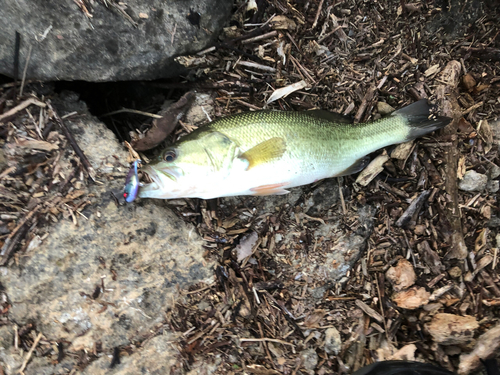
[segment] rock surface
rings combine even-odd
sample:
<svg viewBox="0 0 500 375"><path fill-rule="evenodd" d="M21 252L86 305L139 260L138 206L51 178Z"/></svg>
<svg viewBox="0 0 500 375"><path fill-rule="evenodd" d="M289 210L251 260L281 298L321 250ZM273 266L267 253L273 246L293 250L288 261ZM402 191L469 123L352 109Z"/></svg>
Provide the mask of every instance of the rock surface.
<svg viewBox="0 0 500 375"><path fill-rule="evenodd" d="M88 18L74 1L55 0L49 3L41 2L0 0L2 15L0 19L0 74L13 76L13 59L16 30L21 34L20 72L24 67L28 58L29 45L33 46L27 73L27 79L106 81L152 79L176 76L182 71L181 66L174 62L174 57L199 51L211 45L230 16L232 1L224 0L183 1L137 0L127 1L123 11L118 8L117 1L108 1L108 8L100 1L93 2Z"/></svg>
<svg viewBox="0 0 500 375"><path fill-rule="evenodd" d="M98 174L98 179L104 184L90 186L87 193L92 204L83 210L82 215L77 217L77 225L71 220L63 219L47 230L49 235L40 245L21 257L18 264L0 268L0 280L12 305L9 311L9 319L19 325L32 323L45 339L50 341L63 340L68 344L64 349L73 352L83 349L92 353L98 341L102 347L101 357L84 373L92 374L127 373L136 374L145 369L169 374L171 363L176 361L176 352L169 342L176 337L167 331L162 335L146 341L143 346L111 371L109 354L116 348L141 342L165 320L165 313L179 297L178 290L201 281L211 284L214 265L204 260L201 239L193 227L187 225L167 208L150 199L133 205L118 206L110 193L121 190L126 169L120 164L126 162L126 154L108 129L88 116L79 117L75 122L65 121ZM30 363L25 373L50 374L64 366L73 367L75 359L67 355L65 361L55 367L49 363L47 358L38 358ZM8 344L0 353L0 364L7 368L15 368L23 362ZM66 103L67 111L78 110L81 114L85 108L79 102ZM12 334L12 327L4 327L5 338Z"/></svg>

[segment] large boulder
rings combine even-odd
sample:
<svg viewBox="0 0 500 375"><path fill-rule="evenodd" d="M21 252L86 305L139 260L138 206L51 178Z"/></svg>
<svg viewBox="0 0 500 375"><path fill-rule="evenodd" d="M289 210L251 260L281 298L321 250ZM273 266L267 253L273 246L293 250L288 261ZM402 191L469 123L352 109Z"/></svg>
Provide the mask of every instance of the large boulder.
<svg viewBox="0 0 500 375"><path fill-rule="evenodd" d="M30 324L50 342L63 341L66 353L74 353L82 350L91 353L97 344L103 351L94 359L86 374L137 374L147 370L156 373L169 373L177 355L170 342L179 336L164 326L166 312L185 297L179 291L197 283L213 284L214 262L204 258L203 242L195 227L182 221L168 208L153 199L126 205L118 205L111 193L119 194L127 169L127 154L109 129L91 116L80 101L71 101L68 95L65 102L53 101L61 115L75 111L80 115L64 121L96 172L99 183L82 188L90 204L74 220L61 218L58 222L46 228L47 238L36 237L30 243L30 249L21 255L18 262L0 268L0 292L6 295L11 305L8 312L9 326L0 330L0 369L18 370L24 359L13 345L13 323L22 326ZM50 357L38 357L31 361L24 374L42 374L67 373L77 365L77 358L67 354L57 365L50 363ZM137 349L137 353L122 359L122 364L110 370L110 354L116 349L143 342L146 338L153 338ZM67 175L72 155L71 150L62 150L59 170ZM162 333L158 338L154 337L157 329Z"/></svg>
<svg viewBox="0 0 500 375"><path fill-rule="evenodd" d="M181 66L173 61L174 57L199 51L211 45L216 39L221 29L228 20L231 12L232 0L182 0L130 0L123 6L114 1L96 1L86 16L75 1L59 0L35 2L27 0L0 0L0 74L12 76L14 71L15 31L21 33L20 66L21 72L26 63L30 44L32 51L27 72L27 79L105 81L152 79L176 76L181 72Z"/></svg>

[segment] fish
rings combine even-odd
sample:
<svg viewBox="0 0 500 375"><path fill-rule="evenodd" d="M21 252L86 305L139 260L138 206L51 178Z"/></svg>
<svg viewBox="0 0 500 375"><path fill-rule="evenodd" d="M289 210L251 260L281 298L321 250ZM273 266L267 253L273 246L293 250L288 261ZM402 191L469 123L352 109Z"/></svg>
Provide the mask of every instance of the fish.
<svg viewBox="0 0 500 375"><path fill-rule="evenodd" d="M123 196L126 202L130 203L134 201L137 197L140 187L140 183L138 173L138 164L142 162L139 159L134 161L130 169L126 178Z"/></svg>
<svg viewBox="0 0 500 375"><path fill-rule="evenodd" d="M162 199L189 198L209 199L219 197L246 195L261 196L287 194L291 188L308 184L327 178L349 175L361 171L369 162L367 155L381 148L415 139L442 128L451 122L451 118L431 115L429 103L424 99L402 108L383 118L367 123L353 124L349 117L323 110L299 111L281 111L265 110L241 113L218 119L193 131L165 149L141 170L147 181L139 187L138 197Z"/></svg>

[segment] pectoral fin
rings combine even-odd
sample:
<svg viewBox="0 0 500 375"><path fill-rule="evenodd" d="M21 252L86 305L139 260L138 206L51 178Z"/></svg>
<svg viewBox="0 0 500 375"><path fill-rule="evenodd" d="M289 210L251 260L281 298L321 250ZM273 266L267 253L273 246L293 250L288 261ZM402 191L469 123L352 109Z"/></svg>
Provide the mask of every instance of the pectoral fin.
<svg viewBox="0 0 500 375"><path fill-rule="evenodd" d="M279 137L274 137L255 146L241 155L240 158L248 160L248 170L258 165L272 161L281 158L286 150L286 143L284 139Z"/></svg>
<svg viewBox="0 0 500 375"><path fill-rule="evenodd" d="M336 175L337 177L350 175L358 172L364 169L370 162L370 158L367 156L360 159L359 159L349 167L343 171Z"/></svg>

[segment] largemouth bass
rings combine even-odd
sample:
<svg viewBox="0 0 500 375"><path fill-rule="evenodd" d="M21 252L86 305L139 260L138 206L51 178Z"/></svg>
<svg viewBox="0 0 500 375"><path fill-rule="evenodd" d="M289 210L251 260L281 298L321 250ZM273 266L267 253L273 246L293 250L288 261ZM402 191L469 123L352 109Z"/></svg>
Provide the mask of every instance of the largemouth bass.
<svg viewBox="0 0 500 375"><path fill-rule="evenodd" d="M238 114L216 120L192 132L164 150L154 162L141 169L150 182L140 185L138 196L142 198L155 198L164 199L194 197L206 199L218 197L241 195L272 195L288 193L288 188L309 184L322 179L352 174L361 171L368 163L366 155L387 146L408 141L424 135L447 125L452 119L445 117L439 117L429 114L429 105L425 99L398 110L384 118L368 123L353 124L351 120L342 115L320 110L297 112L263 110Z"/></svg>

